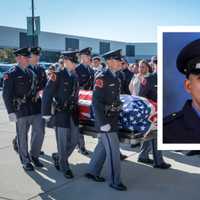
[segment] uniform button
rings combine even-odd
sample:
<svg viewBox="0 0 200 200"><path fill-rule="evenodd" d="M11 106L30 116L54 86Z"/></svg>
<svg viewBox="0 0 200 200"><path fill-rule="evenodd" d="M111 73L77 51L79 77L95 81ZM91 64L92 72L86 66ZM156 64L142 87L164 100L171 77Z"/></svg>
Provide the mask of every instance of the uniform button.
<svg viewBox="0 0 200 200"><path fill-rule="evenodd" d="M175 117L176 115L176 113L173 113L172 116Z"/></svg>

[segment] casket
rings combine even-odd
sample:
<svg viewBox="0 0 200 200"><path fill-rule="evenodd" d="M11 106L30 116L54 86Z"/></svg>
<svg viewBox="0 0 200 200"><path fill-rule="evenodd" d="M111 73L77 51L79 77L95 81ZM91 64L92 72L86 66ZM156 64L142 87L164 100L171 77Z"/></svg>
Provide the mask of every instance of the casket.
<svg viewBox="0 0 200 200"><path fill-rule="evenodd" d="M121 140L129 140L129 144L131 139L143 140L144 136L148 139L152 139L155 135L156 131L157 113L157 103L142 97L135 96L129 95L120 95L120 99L123 103L119 118L119 135ZM94 136L97 134L94 124L94 115L92 107L92 91L80 90L79 95L79 109L80 111L79 116L81 128L83 133Z"/></svg>

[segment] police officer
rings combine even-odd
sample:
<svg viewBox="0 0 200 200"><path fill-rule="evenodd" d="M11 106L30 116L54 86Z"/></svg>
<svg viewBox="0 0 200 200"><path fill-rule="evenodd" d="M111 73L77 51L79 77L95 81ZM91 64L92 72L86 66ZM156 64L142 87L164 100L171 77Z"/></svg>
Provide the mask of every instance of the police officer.
<svg viewBox="0 0 200 200"><path fill-rule="evenodd" d="M78 52L76 51L69 51L65 52L61 52L64 60L64 69L59 69L56 73L52 73L50 78L44 91L42 102L42 109L43 117L48 121L51 116L51 108L53 101L55 106L54 123L55 128L56 132L57 144L59 160L59 165L60 169L63 173L66 178L73 178L74 176L69 166L68 159L77 144L79 132L78 123L78 94L79 88L77 78L73 72L75 68L78 58L77 56Z"/></svg>
<svg viewBox="0 0 200 200"><path fill-rule="evenodd" d="M138 162L141 162L147 164L152 164L154 168L167 169L171 167L171 165L167 163L163 160L162 152L157 150L157 140L155 137L154 139L143 142L141 146L140 152L138 158ZM157 102L157 71L156 73L157 65L157 57L152 57L151 62L154 67L154 73L144 79L145 80L141 83L139 92L139 96L142 96L152 100L152 101ZM152 161L149 157L149 154L152 149L153 156L153 160Z"/></svg>
<svg viewBox="0 0 200 200"><path fill-rule="evenodd" d="M30 151L30 156L28 150L28 133L30 126L36 123L33 111L34 109L32 105L32 100L37 97L35 96L36 86L36 75L32 70L28 68L29 64L29 59L31 51L29 48L22 48L15 51L14 53L16 57L17 65L12 68L9 72L5 74L4 78L3 95L4 102L6 106L7 111L9 115L9 121L16 121L17 130L17 134L18 148L20 159L24 169L28 171L34 170L31 160L36 167L43 167L43 165L38 159L41 148L43 136L40 131L33 131L31 141L32 141ZM40 129L39 124L37 129ZM41 141L41 143L37 142Z"/></svg>
<svg viewBox="0 0 200 200"><path fill-rule="evenodd" d="M94 71L91 67L91 54L92 48L88 47L81 50L80 51L80 63L76 68L75 70L78 77L78 78L80 89L87 90L91 90L93 89L94 77ZM83 134L80 132L79 140L78 144L79 152L83 154L84 155L88 155L88 152L85 147L85 143Z"/></svg>
<svg viewBox="0 0 200 200"><path fill-rule="evenodd" d="M176 64L178 69L180 73L184 74L186 77L184 84L185 89L191 96L191 100L188 99L182 109L178 112L172 114L164 118L163 131L163 143L200 143L200 103L200 45L200 38L188 44L182 49L177 57Z"/></svg>
<svg viewBox="0 0 200 200"><path fill-rule="evenodd" d="M122 71L124 75L123 74L124 78L123 89L123 94L127 94L130 95L129 86L130 82L133 77L134 73L129 70L129 64L126 58L124 56L123 58L122 67Z"/></svg>
<svg viewBox="0 0 200 200"><path fill-rule="evenodd" d="M41 116L41 100L40 93L44 88L46 84L47 80L45 69L39 63L41 48L39 47L33 47L35 48L31 48L31 55L29 68L36 74L36 90L35 92L36 96L37 97L33 98L33 105L32 103L33 109L33 114L34 114L36 119L35 122L34 124L33 122L32 134L35 135L34 131L39 131L41 135L41 140L39 141L33 141L37 143L35 144L30 144L37 148L37 144L41 145L39 144L44 141L43 140L42 136L44 136L44 121ZM18 152L17 138L16 137L13 141L13 147L16 152ZM43 152L40 152L40 154L43 154Z"/></svg>
<svg viewBox="0 0 200 200"><path fill-rule="evenodd" d="M103 56L107 63L108 68L99 73L95 80L95 84L93 94L93 105L96 127L100 133L98 143L96 147L91 160L89 164L88 171L89 172L84 175L88 178L98 182L102 182L106 180L100 176L101 170L106 159L107 158L106 166L108 177L109 186L117 190L126 190L126 186L121 182L120 171L120 161L119 140L117 135L118 127L118 122L119 112L121 107L120 96L120 83L116 75L116 71L120 70L121 64L121 50L117 50L115 51L111 51L103 55Z"/></svg>
<svg viewBox="0 0 200 200"><path fill-rule="evenodd" d="M36 74L36 89L35 93L36 95L32 102L33 109L33 113L35 116L35 120L32 126L32 132L36 131L36 132L38 131L41 136L40 140L34 142L38 143L34 146L40 145L39 146L43 143L45 130L45 124L43 118L42 120L41 111L41 93L44 89L46 85L47 81L47 76L44 67L40 64L39 63L41 51L42 49L39 47L35 47L31 48L31 56L29 68ZM40 154L43 154L45 152L40 152Z"/></svg>

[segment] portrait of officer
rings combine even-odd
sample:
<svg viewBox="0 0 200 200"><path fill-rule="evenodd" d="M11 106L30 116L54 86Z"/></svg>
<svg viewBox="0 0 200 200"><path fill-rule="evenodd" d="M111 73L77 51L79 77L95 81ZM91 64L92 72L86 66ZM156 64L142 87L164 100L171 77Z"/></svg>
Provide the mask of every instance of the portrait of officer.
<svg viewBox="0 0 200 200"><path fill-rule="evenodd" d="M107 64L107 68L98 74L95 78L95 83L93 93L93 99L92 103L94 111L95 125L99 133L98 143L95 149L88 167L88 170L85 176L90 179L97 182L102 182L106 180L102 177L100 175L103 165L107 158L106 168L109 186L117 190L127 190L126 186L122 183L121 178L120 155L119 145L119 141L117 133L118 129L118 121L119 113L121 108L120 93L120 82L116 74L119 69L120 71L122 59L121 50L122 49L111 51L103 55L103 57Z"/></svg>
<svg viewBox="0 0 200 200"><path fill-rule="evenodd" d="M74 176L70 167L68 161L69 156L71 155L77 144L79 132L78 123L79 123L78 118L78 97L79 87L77 78L74 72L77 61L78 63L77 51L67 51L61 53L64 61L64 69L59 68L57 72L51 73L50 78L44 90L42 101L42 110L43 118L48 122L51 117L51 112L52 104L54 104L55 113L53 115L53 126L55 127L57 144L59 161L59 167L65 178L73 178Z"/></svg>
<svg viewBox="0 0 200 200"><path fill-rule="evenodd" d="M43 165L38 159L43 141L44 136L42 131L43 125L41 121L41 117L35 114L35 109L33 105L33 101L35 102L36 97L37 85L37 79L36 75L29 67L30 62L31 48L21 48L14 51L16 57L17 65L13 67L10 71L6 73L4 77L3 92L3 98L9 117L9 121L16 121L17 142L20 159L24 169L27 171L35 170L31 162L37 167L43 167ZM28 134L30 126L32 126L31 144L30 149L30 154L28 151Z"/></svg>
<svg viewBox="0 0 200 200"><path fill-rule="evenodd" d="M200 38L186 45L179 53L177 57L176 64L179 71L181 73L186 77L184 84L185 91L191 95L191 99L188 99L182 109L178 112L173 113L168 116L164 118L163 127L163 143L200 143Z"/></svg>

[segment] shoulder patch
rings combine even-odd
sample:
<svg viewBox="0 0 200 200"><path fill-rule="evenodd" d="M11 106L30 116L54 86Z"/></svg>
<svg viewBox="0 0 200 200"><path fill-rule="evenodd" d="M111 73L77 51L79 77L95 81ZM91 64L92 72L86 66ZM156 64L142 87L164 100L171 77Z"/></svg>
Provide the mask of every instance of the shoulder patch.
<svg viewBox="0 0 200 200"><path fill-rule="evenodd" d="M183 116L183 112L181 111L179 112L175 112L169 115L164 118L163 123L165 125L174 121L174 120L179 118Z"/></svg>
<svg viewBox="0 0 200 200"><path fill-rule="evenodd" d="M101 88L105 85L104 84L103 80L98 78L98 79L95 80L95 87L97 87Z"/></svg>

